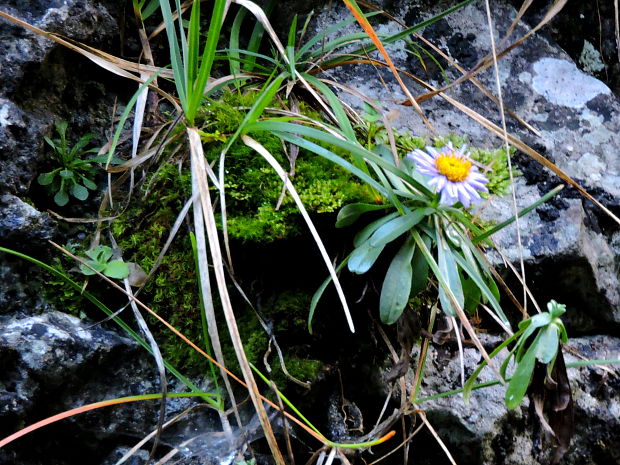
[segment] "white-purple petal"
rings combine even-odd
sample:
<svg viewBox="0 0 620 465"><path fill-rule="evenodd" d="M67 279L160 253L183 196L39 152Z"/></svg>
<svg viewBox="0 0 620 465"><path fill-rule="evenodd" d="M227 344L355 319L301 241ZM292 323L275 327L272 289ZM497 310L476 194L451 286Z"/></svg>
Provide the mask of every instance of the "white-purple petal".
<svg viewBox="0 0 620 465"><path fill-rule="evenodd" d="M429 187L434 188L434 191L440 194L440 204L449 206L459 202L466 208L469 208L471 204L480 200L480 192L489 192L485 185L489 182L485 175L479 172L477 166L471 166L466 178L462 181L452 182L443 174L438 171L436 164L437 157L444 156L452 156L460 159L464 161L470 161L469 155L466 145L457 150L454 149L450 141L444 147L437 149L433 147L427 146L425 151L417 149L407 155L411 159L416 163L416 168L418 172L430 178L428 182Z"/></svg>
<svg viewBox="0 0 620 465"><path fill-rule="evenodd" d="M462 203L465 208L469 208L470 204L470 197L467 191L464 187L464 184L459 185L457 188L459 201Z"/></svg>

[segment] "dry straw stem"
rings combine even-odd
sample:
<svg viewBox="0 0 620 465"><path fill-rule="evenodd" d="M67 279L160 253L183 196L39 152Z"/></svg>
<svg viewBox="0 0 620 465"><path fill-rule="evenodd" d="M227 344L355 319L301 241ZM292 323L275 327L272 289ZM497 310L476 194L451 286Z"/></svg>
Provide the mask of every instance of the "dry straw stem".
<svg viewBox="0 0 620 465"><path fill-rule="evenodd" d="M567 0L555 0L553 4L539 23L520 38L515 41L496 54L497 59L501 58L532 36L555 16L560 12L567 2ZM448 85L438 89L432 89L432 91L417 98L419 103L437 94L442 93L451 88L462 83L493 65L493 54L489 53L478 62L475 67L463 76ZM522 5L515 19L509 27L505 36L500 43L500 47L506 43L533 0L526 0Z"/></svg>
<svg viewBox="0 0 620 465"><path fill-rule="evenodd" d="M241 136L244 143L264 157L276 172L293 198L313 237L318 247L335 285L337 291L342 301L346 319L352 333L356 331L355 330L351 314L347 304L345 296L332 263L319 235L310 218L296 190L287 175L270 153L259 143L248 136Z"/></svg>
<svg viewBox="0 0 620 465"><path fill-rule="evenodd" d="M414 36L428 46L465 76L468 72L457 62L441 50L441 49L418 33L414 33ZM374 11L379 11L381 14L402 27L406 29L407 25L398 19L375 6L363 1L358 0L359 3ZM496 97L478 80L474 77L469 77L470 81L477 87L491 100L495 103L500 104ZM522 119L510 109L505 109L508 114L522 125L535 134L540 137L541 135L539 131ZM417 97L416 101L420 103L427 98Z"/></svg>
<svg viewBox="0 0 620 465"><path fill-rule="evenodd" d="M509 144L526 154L548 169L577 190L586 198L591 201L596 205L618 224L620 224L620 219L612 212L589 193L560 168L512 134L507 134ZM501 128L489 120L472 109L451 97L441 90L434 87L425 81L406 71L400 69L400 72L431 91L435 94L440 96L475 121L502 139L504 138L504 133ZM390 66L386 63L372 59L373 65ZM351 60L351 63L368 63L368 60Z"/></svg>
<svg viewBox="0 0 620 465"><path fill-rule="evenodd" d="M164 319L134 296L128 295L126 291L111 279L100 273L96 272L98 276L113 287L121 292L150 314L191 347L204 357L212 362L225 371L227 375L240 384L247 388L246 383L219 363L198 346L191 341ZM301 421L287 412L282 412L286 417L300 426L316 439L325 444L329 442L325 437L309 428ZM80 263L85 264L85 261L76 256L54 242L50 241L52 245L71 258ZM277 410L280 410L278 405L261 395L261 400ZM114 405L114 401L104 401L91 405L103 406ZM39 427L53 422L45 420ZM72 415L65 415L58 419L65 418ZM99 407L87 408L88 411ZM74 409L75 413L80 413L78 409ZM0 446L6 444L3 439ZM15 439L24 435L19 434ZM130 402L133 400L126 400L123 402ZM31 428L28 432L33 430Z"/></svg>
<svg viewBox="0 0 620 465"><path fill-rule="evenodd" d="M254 378L243 347L227 287L223 264L223 259L220 248L216 223L210 197L205 165L204 153L199 133L195 128L188 128L187 132L190 148L192 176L196 176L198 192L206 227L207 237L222 306L229 332L237 358L251 398L257 413L266 438L275 461L278 465L284 465L285 461L279 448ZM208 267L207 263L199 263L199 267Z"/></svg>
<svg viewBox="0 0 620 465"><path fill-rule="evenodd" d="M150 76L155 73L171 78L172 74L170 70L147 65L134 63L114 56L70 39L54 33L49 33L15 17L5 12L0 10L0 17L4 18L11 22L68 48L84 56L101 67L117 75L133 80L142 84L145 81L140 77L132 73ZM175 98L152 83L148 86L164 97L180 112L180 108Z"/></svg>
<svg viewBox="0 0 620 465"><path fill-rule="evenodd" d="M516 195L516 187L514 184L514 177L512 165L512 159L510 151L502 93L502 88L500 78L493 27L491 10L489 0L485 0L485 7L486 11L492 50L492 55L496 81L498 100L498 104L502 126L505 150L508 162L508 167L510 182L514 187L511 190L515 220L515 227L517 235L517 243L518 247L522 281L525 283L526 279L520 224ZM523 292L523 303L524 313L527 314L527 290L524 285Z"/></svg>
<svg viewBox="0 0 620 465"><path fill-rule="evenodd" d="M347 0L342 0L380 52L411 104L417 111L424 122L432 132L435 132L432 125L425 116L423 111L402 80L399 73L374 30L366 18L361 13L358 7L349 1Z"/></svg>

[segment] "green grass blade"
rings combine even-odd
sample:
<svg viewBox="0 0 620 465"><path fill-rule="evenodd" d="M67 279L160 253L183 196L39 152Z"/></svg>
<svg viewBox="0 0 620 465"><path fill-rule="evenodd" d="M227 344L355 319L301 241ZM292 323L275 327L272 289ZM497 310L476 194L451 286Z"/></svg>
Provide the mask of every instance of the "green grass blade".
<svg viewBox="0 0 620 465"><path fill-rule="evenodd" d="M258 52L265 31L264 27L260 21L256 21L249 40L247 48L249 52ZM277 0L269 0L266 4L263 9L264 12L268 17L271 12ZM250 59L250 61L244 71L249 73L253 71L254 67L254 60Z"/></svg>
<svg viewBox="0 0 620 465"><path fill-rule="evenodd" d="M303 78L316 89L318 90L321 95L325 97L331 109L336 117L336 122L343 134L348 140L353 141L357 140L355 132L352 127L349 119L340 100L328 86L317 78L307 73L302 73Z"/></svg>
<svg viewBox="0 0 620 465"><path fill-rule="evenodd" d="M517 216L520 218L535 209L542 204L561 191L564 187L564 185L558 185L539 199L527 207L518 212ZM509 225L517 219L514 215L513 216L502 222L494 227L479 235L473 238L472 241L473 243L477 243L484 240L502 229Z"/></svg>
<svg viewBox="0 0 620 465"><path fill-rule="evenodd" d="M371 162L375 163L386 170L395 174L429 197L433 195L431 191L425 186L413 178L407 173L397 168L391 163L356 143L341 139L334 135L318 129L312 128L298 124L267 120L250 124L247 130L249 132L254 131L283 132L293 134L297 136L303 136L325 142L348 151L353 157L361 160L366 159ZM375 181L371 181L372 186L380 192L384 192L384 188ZM363 180L368 182L369 176L365 175ZM362 178L359 174L355 174L359 177Z"/></svg>
<svg viewBox="0 0 620 465"><path fill-rule="evenodd" d="M273 131L273 133L282 139L310 151L331 161L340 166L359 178L380 193L383 197L387 198L388 196L383 186L368 175L368 174L341 157L335 154L329 150L315 143L293 134L286 132ZM252 129L256 129L256 125L252 125ZM249 127L247 132L250 132Z"/></svg>
<svg viewBox="0 0 620 465"><path fill-rule="evenodd" d="M179 42L184 43L184 34L182 28L180 32L181 38L178 37L173 17L168 0L160 0L160 6L164 22L170 50L171 65L173 72L175 84L179 98L181 102L181 106L185 109L187 105L186 80L185 70L183 60L179 46Z"/></svg>
<svg viewBox="0 0 620 465"><path fill-rule="evenodd" d="M195 82L191 82L188 97L188 104L186 112L186 118L192 126L198 109L202 101L204 92L210 75L222 26L226 12L226 0L215 0L207 37L197 78Z"/></svg>
<svg viewBox="0 0 620 465"><path fill-rule="evenodd" d="M461 269L467 273L467 274L474 282L483 295L489 302L496 313L503 323L510 327L510 324L499 303L485 282L482 276L478 273L476 269L462 257L457 253L453 253L453 256Z"/></svg>
<svg viewBox="0 0 620 465"><path fill-rule="evenodd" d="M434 23L460 9L472 3L477 0L464 0L458 4L430 18L391 36L380 37L383 45L390 44L402 39ZM348 53L348 55L365 54L369 53L377 49L374 44L369 44ZM341 62L348 60L351 57L348 56L344 57L339 57L322 62L322 66L334 66ZM370 15L366 15L367 19Z"/></svg>
<svg viewBox="0 0 620 465"><path fill-rule="evenodd" d="M312 334L312 321L319 301L326 289L333 279L330 274L313 295L310 306L308 318L308 329L310 334ZM350 253L336 268L336 273L339 273L347 263L351 255Z"/></svg>
<svg viewBox="0 0 620 465"><path fill-rule="evenodd" d="M241 72L240 62L241 63L239 52L240 46L239 38L241 26L247 14L247 9L241 8L236 15L231 28L229 40L229 49L226 56L229 62L230 73L234 75L242 73Z"/></svg>
<svg viewBox="0 0 620 465"><path fill-rule="evenodd" d="M266 83L261 92L233 135L228 140L222 152L227 153L230 148L240 135L246 133L247 126L256 121L260 116L264 110L273 100L286 76L285 74L279 74L274 80L269 83Z"/></svg>
<svg viewBox="0 0 620 465"><path fill-rule="evenodd" d="M187 83L191 86L193 86L197 75L198 61L200 46L200 31L201 27L200 22L200 1L194 1L192 5L189 24L188 37L188 53L186 62L187 70ZM191 95L192 89L188 89L188 94Z"/></svg>
<svg viewBox="0 0 620 465"><path fill-rule="evenodd" d="M343 30L348 26L356 22L355 17L349 17L346 19L341 21L326 29L321 31L307 41L297 52L297 61L305 59L304 55L313 47L320 42L324 42L326 38L333 34ZM372 12L365 15L367 19L382 13L380 12ZM326 47L321 47L321 52L317 55L323 54L331 50ZM364 35L362 38L368 36Z"/></svg>

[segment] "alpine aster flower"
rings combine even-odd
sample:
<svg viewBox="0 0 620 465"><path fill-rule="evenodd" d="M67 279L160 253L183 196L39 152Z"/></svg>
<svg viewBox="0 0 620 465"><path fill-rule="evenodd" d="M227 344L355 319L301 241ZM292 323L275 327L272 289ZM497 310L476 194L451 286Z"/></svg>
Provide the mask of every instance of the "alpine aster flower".
<svg viewBox="0 0 620 465"><path fill-rule="evenodd" d="M459 201L466 208L481 198L478 191L489 192L485 186L488 180L483 174L479 173L477 167L473 165L465 146L458 150L453 148L449 141L448 144L440 149L427 146L425 151L418 149L408 154L408 158L412 159L416 164L417 171L432 178L428 181L429 186L434 187L435 191L441 194L440 204L450 206Z"/></svg>

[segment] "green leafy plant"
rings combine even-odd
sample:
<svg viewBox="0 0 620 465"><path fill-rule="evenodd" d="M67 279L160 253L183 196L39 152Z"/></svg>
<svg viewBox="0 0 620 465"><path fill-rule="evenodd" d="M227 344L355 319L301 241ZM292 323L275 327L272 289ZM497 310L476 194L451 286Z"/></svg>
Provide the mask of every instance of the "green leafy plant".
<svg viewBox="0 0 620 465"><path fill-rule="evenodd" d="M516 367L506 390L505 401L507 408L512 409L517 407L526 393L532 377L536 361L547 366L547 373L550 377L561 343L566 343L568 339L566 330L560 316L566 312L566 306L551 300L547 305L548 311L536 315L520 323L519 328L520 336L515 346L502 365L501 372L503 376L510 361L514 360Z"/></svg>
<svg viewBox="0 0 620 465"><path fill-rule="evenodd" d="M506 372L511 360L515 363L516 367L507 386L505 397L506 406L510 409L516 408L521 402L527 391L533 376L536 361L547 366L547 373L551 379L551 374L562 343L566 343L568 339L567 333L560 316L566 312L566 306L551 300L547 305L548 312L543 312L519 323L519 328L515 333L499 345L490 355L492 359L504 349L515 343L500 368L501 377L506 378ZM476 369L465 384L463 391L465 401L468 402L474 383L487 363L486 359Z"/></svg>
<svg viewBox="0 0 620 465"><path fill-rule="evenodd" d="M59 206L65 206L69 201L69 195L84 202L89 196L88 190L96 190L97 186L93 181L95 175L93 163L94 159L83 159L84 155L98 152L96 148L85 149L96 134L85 134L71 148L67 139L68 122L60 121L54 124L59 137L55 139L44 137L45 142L53 149L52 155L59 166L52 171L40 174L37 180L40 185L47 186L54 193L54 202Z"/></svg>
<svg viewBox="0 0 620 465"><path fill-rule="evenodd" d="M373 169L382 186L382 192L387 202L382 205L358 203L345 206L339 213L336 226L343 227L353 224L365 213L375 210L384 210L385 214L369 223L358 232L353 241L354 249L346 260L347 267L352 273L363 274L371 269L388 244L400 240L400 245L392 259L383 282L380 299L380 316L383 323L392 324L396 322L407 306L408 302L426 287L427 276L432 272L438 281L438 291L442 309L449 317L460 317L459 312L465 308L466 296L473 304L467 305L475 307L480 302L489 303L501 321L508 326L508 321L499 303L499 293L486 261L470 238L481 233L480 228L471 222L469 215L458 205L443 205L439 195L430 190L424 178L416 169L411 159L400 159L397 166L390 150L384 146L376 146L375 160L383 166L373 163ZM309 320L323 290L323 286L315 296Z"/></svg>
<svg viewBox="0 0 620 465"><path fill-rule="evenodd" d="M99 245L88 250L85 253L88 258L84 264L80 265L80 271L85 275L95 275L97 271L111 278L118 279L126 278L129 274L129 270L128 265L121 260L111 260L113 253L111 247Z"/></svg>

